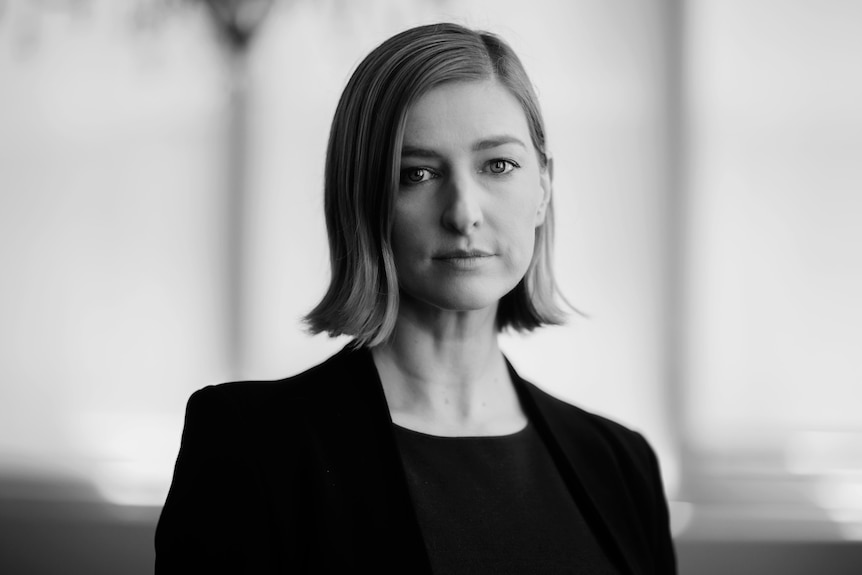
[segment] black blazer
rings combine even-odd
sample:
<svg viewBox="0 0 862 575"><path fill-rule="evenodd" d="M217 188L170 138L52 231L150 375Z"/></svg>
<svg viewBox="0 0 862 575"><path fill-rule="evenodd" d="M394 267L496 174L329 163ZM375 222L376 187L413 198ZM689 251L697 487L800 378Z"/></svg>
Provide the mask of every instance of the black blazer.
<svg viewBox="0 0 862 575"><path fill-rule="evenodd" d="M174 479L156 529L156 574L191 573L271 574L280 573L430 573L430 566L409 493L381 383L369 350L346 348L327 361L299 375L281 381L232 383L206 387L190 396ZM642 436L618 424L557 400L518 376L510 364L511 376L526 414L545 441L569 489L605 551L621 573L666 575L677 572L666 506L656 456Z"/></svg>

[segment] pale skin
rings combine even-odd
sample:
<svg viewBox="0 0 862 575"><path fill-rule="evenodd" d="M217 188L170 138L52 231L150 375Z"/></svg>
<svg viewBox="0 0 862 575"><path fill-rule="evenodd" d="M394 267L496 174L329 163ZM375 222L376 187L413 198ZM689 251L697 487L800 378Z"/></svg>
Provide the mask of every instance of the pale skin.
<svg viewBox="0 0 862 575"><path fill-rule="evenodd" d="M395 198L392 242L401 289L398 317L392 337L371 350L394 423L424 433L443 436L486 436L512 434L526 426L526 417L520 405L498 343L495 321L499 299L513 288L525 274L533 254L536 227L542 225L551 192L551 166L542 167L532 141L526 116L519 102L496 79L445 84L426 93L408 110L402 153L402 182Z"/></svg>

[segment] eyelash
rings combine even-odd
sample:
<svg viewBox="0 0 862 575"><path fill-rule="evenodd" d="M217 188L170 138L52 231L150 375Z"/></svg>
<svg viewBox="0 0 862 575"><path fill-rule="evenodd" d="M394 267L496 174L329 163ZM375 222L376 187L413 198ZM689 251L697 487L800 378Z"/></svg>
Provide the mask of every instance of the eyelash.
<svg viewBox="0 0 862 575"><path fill-rule="evenodd" d="M425 167L411 167L401 170L400 184L408 186L419 185L433 179L439 178L440 174L436 170ZM514 170L520 168L519 164L513 160L500 158L487 161L483 171L498 176L504 176L510 173ZM409 174L419 172L423 173L423 177L427 173L430 177L426 179L424 177L417 181L413 181L409 180ZM498 172L492 171L489 167L499 163L506 164L504 171Z"/></svg>

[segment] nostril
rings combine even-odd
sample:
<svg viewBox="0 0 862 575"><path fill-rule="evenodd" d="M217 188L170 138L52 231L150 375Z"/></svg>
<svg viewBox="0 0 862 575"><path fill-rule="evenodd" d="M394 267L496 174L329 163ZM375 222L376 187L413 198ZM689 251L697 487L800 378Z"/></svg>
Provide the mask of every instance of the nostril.
<svg viewBox="0 0 862 575"><path fill-rule="evenodd" d="M462 234L467 233L481 225L482 219L482 213L478 206L470 205L460 202L451 206L444 212L443 221L444 226Z"/></svg>

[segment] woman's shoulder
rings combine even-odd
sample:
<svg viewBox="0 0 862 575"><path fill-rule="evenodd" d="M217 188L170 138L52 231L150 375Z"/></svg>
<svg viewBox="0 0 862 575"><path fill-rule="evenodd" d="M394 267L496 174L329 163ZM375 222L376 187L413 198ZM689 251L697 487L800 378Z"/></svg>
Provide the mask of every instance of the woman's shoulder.
<svg viewBox="0 0 862 575"><path fill-rule="evenodd" d="M221 409L253 415L258 413L276 410L283 413L287 410L307 410L319 401L336 402L355 394L355 389L375 376L370 358L365 358L362 351L346 347L324 361L298 374L279 379L267 380L244 380L209 385L194 392L189 399L189 409Z"/></svg>
<svg viewBox="0 0 862 575"><path fill-rule="evenodd" d="M611 418L565 401L525 380L523 382L529 396L555 433L564 443L571 442L573 447L580 450L601 451L612 453L624 453L645 463L653 457L652 449L641 433Z"/></svg>
<svg viewBox="0 0 862 575"><path fill-rule="evenodd" d="M623 424L607 416L602 415L560 398L530 382L525 381L535 399L542 403L544 407L558 413L568 419L573 419L596 428L605 430L610 433L628 435L636 432Z"/></svg>

